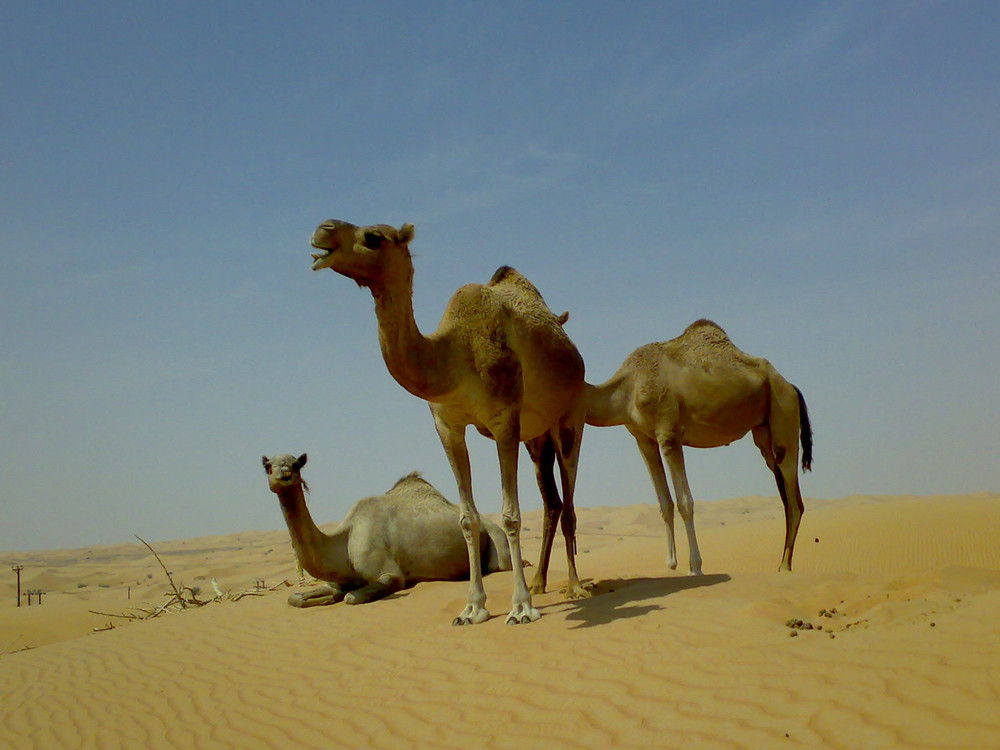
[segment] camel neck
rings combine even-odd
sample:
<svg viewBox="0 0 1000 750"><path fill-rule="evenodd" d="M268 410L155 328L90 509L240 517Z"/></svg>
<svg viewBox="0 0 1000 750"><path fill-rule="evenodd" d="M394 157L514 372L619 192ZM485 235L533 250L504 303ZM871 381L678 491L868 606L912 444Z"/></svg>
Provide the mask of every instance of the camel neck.
<svg viewBox="0 0 1000 750"><path fill-rule="evenodd" d="M294 551L301 567L311 575L322 580L330 580L329 570L346 570L339 558L347 559L346 533L335 532L332 536L325 534L318 528L313 520L306 504L302 487L298 485L284 489L278 492L281 507L290 535Z"/></svg>
<svg viewBox="0 0 1000 750"><path fill-rule="evenodd" d="M604 383L597 385L585 384L587 409L586 424L596 426L613 426L625 424L627 420L628 394L620 378L614 377Z"/></svg>
<svg viewBox="0 0 1000 750"><path fill-rule="evenodd" d="M389 372L400 385L412 394L430 402L449 391L447 380L443 376L446 368L441 366L444 344L441 340L426 337L419 331L414 316L412 302L412 272L409 278L396 284L378 289L372 288L378 322L380 347Z"/></svg>

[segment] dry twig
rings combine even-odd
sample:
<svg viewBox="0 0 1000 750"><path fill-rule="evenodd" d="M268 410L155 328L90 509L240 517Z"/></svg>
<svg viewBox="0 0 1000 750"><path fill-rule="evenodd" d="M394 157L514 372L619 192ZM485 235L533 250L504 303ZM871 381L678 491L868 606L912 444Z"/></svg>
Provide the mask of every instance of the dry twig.
<svg viewBox="0 0 1000 750"><path fill-rule="evenodd" d="M163 570L167 577L175 596L179 600L183 600L182 594L175 584L170 573L156 552L147 542L137 535L135 535L138 540L149 549Z"/></svg>
<svg viewBox="0 0 1000 750"><path fill-rule="evenodd" d="M152 553L166 575L172 591L164 594L170 598L165 604L157 605L135 606L130 609L134 611L116 614L87 610L96 615L132 620L141 620L152 619L169 612L194 607L199 607L224 600L237 601L246 596L262 596L267 591L273 591L279 588L293 586L289 581L284 580L266 589L244 589L235 593L230 591L223 592L214 577L211 582L216 595L212 599L202 600L197 597L200 592L189 586L177 586L170 573L153 547L136 534L135 536ZM109 622L107 627L94 627L95 632L113 629L114 625Z"/></svg>

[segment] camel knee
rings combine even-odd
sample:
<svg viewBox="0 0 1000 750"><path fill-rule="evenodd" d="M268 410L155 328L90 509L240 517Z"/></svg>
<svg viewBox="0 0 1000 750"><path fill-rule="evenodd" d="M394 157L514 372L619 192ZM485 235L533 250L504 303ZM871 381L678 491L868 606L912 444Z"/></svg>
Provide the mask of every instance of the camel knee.
<svg viewBox="0 0 1000 750"><path fill-rule="evenodd" d="M519 515L504 513L502 516L501 521L504 532L509 536L516 535L519 533L521 526L521 520Z"/></svg>
<svg viewBox="0 0 1000 750"><path fill-rule="evenodd" d="M479 516L471 514L461 513L459 521L463 536L468 540L475 538L481 527L481 522Z"/></svg>

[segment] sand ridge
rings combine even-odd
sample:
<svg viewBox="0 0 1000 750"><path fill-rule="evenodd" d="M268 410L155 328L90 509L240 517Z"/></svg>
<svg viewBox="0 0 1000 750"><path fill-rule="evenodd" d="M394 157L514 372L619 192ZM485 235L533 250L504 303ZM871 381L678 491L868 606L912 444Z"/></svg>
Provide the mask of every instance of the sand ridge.
<svg viewBox="0 0 1000 750"><path fill-rule="evenodd" d="M25 629L21 644L38 647L0 655L0 743L13 748L86 747L212 748L333 747L553 748L631 747L1000 747L1000 544L1000 495L850 498L808 502L792 574L777 574L783 528L780 501L771 497L697 504L705 576L666 570L662 524L653 505L580 509L578 567L595 591L590 599L567 602L556 589L565 579L564 560L554 554L549 592L534 599L544 617L529 626L504 626L513 577L503 572L484 578L493 619L477 627L454 628L448 623L464 604L466 583L428 582L371 605L295 610L284 604L288 589L92 633L90 623L69 617L64 630L30 643L46 612L65 614L99 605L122 611L121 586L134 585L140 598L163 597L162 571L134 545L20 555L27 569L71 589L51 592L42 607L14 610L10 587L0 587L0 648ZM284 531L153 544L179 580L216 578L225 589L296 577ZM525 513L527 559L537 558L540 512ZM679 538L681 569L687 565L683 531Z"/></svg>

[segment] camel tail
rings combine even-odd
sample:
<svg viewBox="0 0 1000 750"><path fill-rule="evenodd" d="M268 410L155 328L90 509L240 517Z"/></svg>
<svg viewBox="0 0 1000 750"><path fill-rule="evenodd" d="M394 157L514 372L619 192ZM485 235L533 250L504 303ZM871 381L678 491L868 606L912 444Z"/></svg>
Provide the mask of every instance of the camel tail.
<svg viewBox="0 0 1000 750"><path fill-rule="evenodd" d="M805 400L803 395L799 389L793 385L798 397L799 405L800 427L800 438L802 450L802 454L801 463L803 471L810 471L813 459L812 455L813 441L812 431Z"/></svg>

